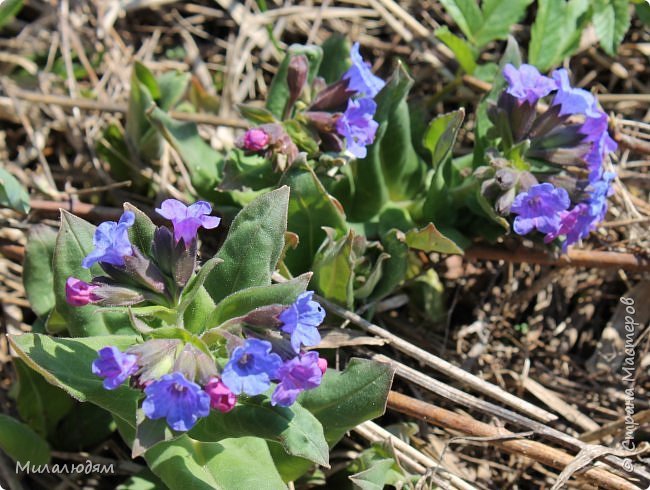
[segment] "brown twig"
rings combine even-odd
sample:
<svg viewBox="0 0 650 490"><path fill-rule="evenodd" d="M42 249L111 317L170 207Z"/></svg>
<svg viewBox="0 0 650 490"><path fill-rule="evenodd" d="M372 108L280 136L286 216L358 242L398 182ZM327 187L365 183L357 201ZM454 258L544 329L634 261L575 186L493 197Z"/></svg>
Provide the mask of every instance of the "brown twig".
<svg viewBox="0 0 650 490"><path fill-rule="evenodd" d="M470 436L492 438L491 443L510 453L521 455L548 466L561 470L568 466L573 461L574 457L568 453L538 442L524 439L511 439L516 435L507 430L481 422L469 416L453 412L393 391L388 396L388 408L441 427L454 430ZM601 468L591 467L574 475L578 478L583 478L603 488L614 490L639 490L637 486L622 478Z"/></svg>
<svg viewBox="0 0 650 490"><path fill-rule="evenodd" d="M476 260L500 260L517 263L526 263L564 267L616 268L635 271L650 271L650 260L630 253L584 250L571 250L566 254L555 257L544 252L527 248L521 246L513 250L502 247L498 247L483 245L474 245L465 251L465 258Z"/></svg>

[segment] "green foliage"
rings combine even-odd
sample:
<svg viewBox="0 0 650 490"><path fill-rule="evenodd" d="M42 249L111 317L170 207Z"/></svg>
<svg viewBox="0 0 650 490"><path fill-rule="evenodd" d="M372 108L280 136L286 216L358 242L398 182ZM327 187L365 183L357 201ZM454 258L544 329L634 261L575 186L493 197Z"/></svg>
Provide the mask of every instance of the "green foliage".
<svg viewBox="0 0 650 490"><path fill-rule="evenodd" d="M324 78L327 83L333 83L339 80L351 65L348 54L349 55L351 45L347 37L339 34L333 34L325 40L321 46L323 53L322 60L318 71L318 75Z"/></svg>
<svg viewBox="0 0 650 490"><path fill-rule="evenodd" d="M19 13L23 6L25 0L6 0L0 3L0 29L7 24Z"/></svg>
<svg viewBox="0 0 650 490"><path fill-rule="evenodd" d="M0 414L0 448L10 457L15 461L22 464L39 465L43 465L48 463L50 458L50 450L46 441L42 438L28 426L5 414Z"/></svg>
<svg viewBox="0 0 650 490"><path fill-rule="evenodd" d="M477 55L475 51L468 42L452 33L447 26L443 26L435 30L435 36L451 49L456 57L456 59L466 73L473 74L477 66L476 61Z"/></svg>
<svg viewBox="0 0 650 490"><path fill-rule="evenodd" d="M593 2L593 23L603 49L610 55L615 55L622 40L630 25L630 13L628 0L597 0Z"/></svg>
<svg viewBox="0 0 650 490"><path fill-rule="evenodd" d="M506 38L512 26L520 21L532 0L484 0L479 8L477 0L440 0L444 7L471 43L478 47L482 47L494 40Z"/></svg>
<svg viewBox="0 0 650 490"><path fill-rule="evenodd" d="M0 168L0 206L5 206L14 209L23 213L27 213L30 209L29 196L28 192L16 178L4 168Z"/></svg>
<svg viewBox="0 0 650 490"><path fill-rule="evenodd" d="M217 255L224 263L212 271L205 280L205 287L215 303L240 290L252 287L269 285L284 245L284 234L286 229L289 188L284 186L279 189L262 195L254 200L239 213L232 224L225 242Z"/></svg>
<svg viewBox="0 0 650 490"><path fill-rule="evenodd" d="M531 38L528 55L528 61L542 71L546 71L560 63L563 59L577 49L582 31L589 21L589 0L538 0L538 12L531 29Z"/></svg>
<svg viewBox="0 0 650 490"><path fill-rule="evenodd" d="M25 248L25 258L23 266L23 283L27 297L34 312L39 316L48 314L55 305L55 299L53 287L54 278L52 265L57 234L51 227L40 224L32 227L28 233Z"/></svg>

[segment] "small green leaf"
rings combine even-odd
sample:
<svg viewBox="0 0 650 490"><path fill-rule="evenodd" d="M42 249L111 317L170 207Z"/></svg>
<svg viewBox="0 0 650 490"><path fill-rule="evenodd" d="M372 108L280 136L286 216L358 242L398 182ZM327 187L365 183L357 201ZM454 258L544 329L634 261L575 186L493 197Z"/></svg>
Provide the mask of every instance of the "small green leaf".
<svg viewBox="0 0 650 490"><path fill-rule="evenodd" d="M329 231L328 236L314 258L313 269L314 274L312 282L316 290L326 298L351 308L353 304L354 268L353 243L354 235L352 231L338 240L335 239L333 231Z"/></svg>
<svg viewBox="0 0 650 490"><path fill-rule="evenodd" d="M223 262L223 260L217 257L213 257L202 265L198 273L192 277L185 288L181 297L181 300L177 308L177 313L182 314L186 309L195 299L200 290L203 286L204 282L215 267Z"/></svg>
<svg viewBox="0 0 650 490"><path fill-rule="evenodd" d="M484 46L490 42L497 39L501 40L506 38L510 31L511 27L522 19L528 6L533 0L482 0L482 24L479 30L475 31L473 34L477 44L480 47Z"/></svg>
<svg viewBox="0 0 650 490"><path fill-rule="evenodd" d="M0 2L0 28L7 24L19 13L23 6L25 0L5 0L4 2Z"/></svg>
<svg viewBox="0 0 650 490"><path fill-rule="evenodd" d="M221 179L221 168L223 164L223 155L208 145L200 136L196 124L192 122L182 122L174 120L158 107L154 106L147 111L147 117L160 133L179 154L189 171L192 184L201 197L213 200L217 195L215 190Z"/></svg>
<svg viewBox="0 0 650 490"><path fill-rule="evenodd" d="M347 226L341 205L331 196L327 192L316 175L307 164L298 168L293 168L286 173L281 183L287 184L291 190L288 211L288 230L299 235L299 242L296 248L287 251L284 262L292 273L297 274L310 270L315 254L325 238L323 227L329 227L335 230L337 238L347 232Z"/></svg>
<svg viewBox="0 0 650 490"><path fill-rule="evenodd" d="M209 274L204 284L206 289L216 303L232 293L249 287L269 285L271 281L271 276L276 267L284 246L284 234L286 230L289 195L289 188L284 186L276 190L267 193L257 198L240 212L232 223L227 237L217 256L225 262Z"/></svg>
<svg viewBox="0 0 650 490"><path fill-rule="evenodd" d="M476 55L471 46L463 39L452 33L447 26L443 26L435 30L435 36L442 41L445 45L451 49L462 68L467 74L472 74L476 68Z"/></svg>
<svg viewBox="0 0 650 490"><path fill-rule="evenodd" d="M383 268L383 272L381 278L375 287L370 297L371 300L379 299L393 292L396 287L405 279L407 269L408 247L404 242L404 234L397 229L393 229L381 237L381 242L384 249L390 256Z"/></svg>
<svg viewBox="0 0 650 490"><path fill-rule="evenodd" d="M622 40L630 25L630 17L629 4L628 0L597 0L593 2L593 23L601 45L608 54L613 56L615 55Z"/></svg>
<svg viewBox="0 0 650 490"><path fill-rule="evenodd" d="M44 465L48 463L50 459L50 448L46 441L42 438L28 426L9 416L4 414L0 414L0 448L17 463L33 465Z"/></svg>
<svg viewBox="0 0 650 490"><path fill-rule="evenodd" d="M578 46L582 31L588 20L589 0L538 0L538 9L536 17L531 29L531 39L529 47L528 61L542 71L546 71L561 62L563 58L571 54Z"/></svg>
<svg viewBox="0 0 650 490"><path fill-rule="evenodd" d="M348 37L340 34L333 34L324 41L321 46L323 53L323 58L318 73L328 84L338 81L351 65L350 58L350 52L351 46Z"/></svg>
<svg viewBox="0 0 650 490"><path fill-rule="evenodd" d="M436 252L450 254L463 254L463 252L453 241L441 234L433 224L431 223L421 229L413 229L406 233L405 238L405 242L409 247L426 252Z"/></svg>
<svg viewBox="0 0 650 490"><path fill-rule="evenodd" d="M27 297L34 312L39 316L48 314L55 305L55 299L53 285L54 280L53 269L53 258L57 235L55 230L45 224L39 224L31 227L28 233L25 248L25 258L23 266L23 283Z"/></svg>
<svg viewBox="0 0 650 490"><path fill-rule="evenodd" d="M474 42L474 33L479 31L483 23L483 15L476 0L441 0L441 3L458 26L468 39Z"/></svg>
<svg viewBox="0 0 650 490"><path fill-rule="evenodd" d="M388 364L368 360L353 358L348 364L343 372L328 370L323 378L321 385L317 388L303 392L297 400L317 418L325 429L325 436L330 448L349 430L361 423L384 414L388 393L391 386L394 373L394 368Z"/></svg>
<svg viewBox="0 0 650 490"><path fill-rule="evenodd" d="M242 104L237 106L242 116L249 121L254 124L264 124L277 122L273 115L268 109L251 105L244 105Z"/></svg>
<svg viewBox="0 0 650 490"><path fill-rule="evenodd" d="M29 195L27 191L13 175L3 168L0 168L0 206L8 207L24 213L29 212L30 206Z"/></svg>
<svg viewBox="0 0 650 490"><path fill-rule="evenodd" d="M129 238L132 244L136 246L145 256L150 256L156 226L146 214L136 207L129 203L124 203L123 207L125 211L130 211L134 213L135 219L133 226L130 227L128 231Z"/></svg>
<svg viewBox="0 0 650 490"><path fill-rule="evenodd" d="M311 273L307 273L286 282L267 286L261 286L243 289L232 294L223 299L210 314L207 324L211 327L217 326L230 319L244 315L259 307L274 304L288 305L294 302L299 295L306 290L307 286L312 275Z"/></svg>
<svg viewBox="0 0 650 490"><path fill-rule="evenodd" d="M461 109L445 114L439 116L432 120L425 135L423 144L432 153L432 167L436 170L449 154L452 149L465 116L465 110Z"/></svg>
<svg viewBox="0 0 650 490"><path fill-rule="evenodd" d="M394 459L383 459L375 462L374 461L371 467L363 471L357 473L349 477L357 488L361 490L383 490L387 485L394 475L396 465Z"/></svg>

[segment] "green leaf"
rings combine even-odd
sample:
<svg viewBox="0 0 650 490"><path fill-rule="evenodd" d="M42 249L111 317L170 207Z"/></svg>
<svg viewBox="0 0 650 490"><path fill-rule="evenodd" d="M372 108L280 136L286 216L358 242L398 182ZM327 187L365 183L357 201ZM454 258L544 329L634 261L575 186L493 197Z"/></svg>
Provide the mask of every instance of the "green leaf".
<svg viewBox="0 0 650 490"><path fill-rule="evenodd" d="M640 2L635 5L635 12L640 21L647 27L650 27L650 4L648 3Z"/></svg>
<svg viewBox="0 0 650 490"><path fill-rule="evenodd" d="M467 38L474 42L474 33L479 31L483 23L483 15L478 5L478 2L474 0L441 0L440 2L445 8L449 14Z"/></svg>
<svg viewBox="0 0 650 490"><path fill-rule="evenodd" d="M177 308L177 313L182 314L186 309L196 298L205 281L209 275L217 265L221 264L223 260L217 257L213 257L202 265L198 273L191 278L184 290L179 304Z"/></svg>
<svg viewBox="0 0 650 490"><path fill-rule="evenodd" d="M55 299L53 287L53 258L57 235L56 231L47 225L39 224L31 227L28 233L25 248L25 257L23 265L23 283L27 298L30 302L32 310L39 316L48 314L55 305Z"/></svg>
<svg viewBox="0 0 650 490"><path fill-rule="evenodd" d="M347 36L339 34L333 34L324 41L321 46L323 53L323 58L318 73L319 76L325 79L328 84L338 81L351 65L350 58L350 52L351 46Z"/></svg>
<svg viewBox="0 0 650 490"><path fill-rule="evenodd" d="M381 242L384 249L390 256L383 268L383 272L381 278L375 287L370 297L371 300L379 299L393 292L396 287L405 279L407 269L408 247L404 242L404 237L403 233L396 229L392 229L381 237Z"/></svg>
<svg viewBox="0 0 650 490"><path fill-rule="evenodd" d="M436 28L434 35L443 42L446 46L450 48L464 71L469 74L472 74L476 68L476 55L471 46L463 39L452 33L447 26L443 26L437 29Z"/></svg>
<svg viewBox="0 0 650 490"><path fill-rule="evenodd" d="M163 150L163 141L159 134L152 128L146 117L146 111L154 104L154 100L160 96L160 88L153 74L142 64L136 61L134 65L131 77L131 86L125 130L126 138L130 144L127 148L135 150L136 154L132 156L148 161L160 158Z"/></svg>
<svg viewBox="0 0 650 490"><path fill-rule="evenodd" d="M129 239L145 256L151 256L151 250L156 226L146 214L128 202L123 205L124 211L130 211L134 213L135 219L133 226L130 227L128 231Z"/></svg>
<svg viewBox="0 0 650 490"><path fill-rule="evenodd" d="M252 488L259 490L286 490L286 486L277 472L265 441L259 438L247 437L223 440L218 443L201 443L185 436L170 442L162 443L149 450L144 457L153 472L160 477L170 490L238 490Z"/></svg>
<svg viewBox="0 0 650 490"><path fill-rule="evenodd" d="M56 429L56 433L50 439L56 441L56 448L60 450L75 451L91 450L97 446L110 438L115 430L115 423L111 414L98 406L90 403L77 403L73 408L62 420Z"/></svg>
<svg viewBox="0 0 650 490"><path fill-rule="evenodd" d="M593 23L601 45L608 54L613 56L615 55L622 40L630 25L630 17L629 4L628 0L597 0L593 2Z"/></svg>
<svg viewBox="0 0 650 490"><path fill-rule="evenodd" d="M546 71L560 63L562 59L571 54L578 46L582 31L588 20L589 0L538 0L538 8L537 15L531 29L531 38L528 56L529 63L533 64L542 71Z"/></svg>
<svg viewBox="0 0 650 490"><path fill-rule="evenodd" d="M48 463L50 459L50 450L46 441L42 438L28 426L9 416L4 414L0 414L0 448L17 463L33 465L44 465Z"/></svg>
<svg viewBox="0 0 650 490"><path fill-rule="evenodd" d="M227 237L217 256L225 262L209 274L204 284L206 289L216 303L234 292L250 287L267 285L271 283L271 276L276 267L284 246L284 234L286 230L289 195L289 188L284 186L276 190L267 193L257 198L240 212L232 223Z"/></svg>
<svg viewBox="0 0 650 490"><path fill-rule="evenodd" d="M40 436L46 437L53 432L59 422L72 408L74 401L62 390L46 382L43 377L30 368L20 359L13 359L13 365L18 377L16 400L17 409L21 419L28 423Z"/></svg>
<svg viewBox="0 0 650 490"><path fill-rule="evenodd" d="M394 477L395 467L396 465L394 459L383 459L374 462L370 468L355 474L349 477L357 488L361 490L383 490Z"/></svg>
<svg viewBox="0 0 650 490"><path fill-rule="evenodd" d="M247 288L236 292L223 299L210 314L207 324L212 327L217 326L228 320L244 315L259 307L274 304L288 305L294 302L299 295L306 290L307 286L312 275L311 273L307 273L283 283Z"/></svg>
<svg viewBox="0 0 650 490"><path fill-rule="evenodd" d="M238 405L228 413L221 413L213 410L209 416L200 420L196 426L189 432L189 436L197 440L208 442L215 442L227 437L238 437L253 436L280 443L288 454L304 458L324 466L329 466L329 449L323 433L323 428L318 420L297 402L290 407L272 406L270 400L259 397L244 400L240 399Z"/></svg>
<svg viewBox="0 0 650 490"><path fill-rule="evenodd" d="M66 300L65 285L68 277L74 277L89 282L92 278L91 270L98 276L103 274L98 265L93 265L91 269L86 269L81 266L82 259L93 250L93 238L95 226L76 216L62 210L61 215L61 226L57 238L53 261L54 281L54 289L57 314L64 319L71 334L75 336L82 336L103 335L111 333L127 333L132 332L128 319L125 314L103 313L99 307L92 305L78 307L69 305Z"/></svg>
<svg viewBox="0 0 650 490"><path fill-rule="evenodd" d="M343 372L328 370L323 378L321 385L315 389L303 392L298 399L302 406L310 411L321 423L325 430L325 436L331 448L346 432L361 423L384 414L388 393L391 386L394 373L394 368L388 364L363 359L353 358L348 364Z"/></svg>
<svg viewBox="0 0 650 490"><path fill-rule="evenodd" d="M306 84L310 85L319 69L323 54L323 50L318 46L311 45L306 46L294 44L288 47L287 53L274 77L268 92L266 107L269 109L275 118L281 119L289 96L289 90L287 82L287 78L288 66L292 56L299 55L305 55L309 64L309 70Z"/></svg>
<svg viewBox="0 0 650 490"><path fill-rule="evenodd" d="M158 107L154 107L147 112L147 117L160 133L179 154L189 171L191 183L202 198L213 199L218 195L215 190L221 179L221 169L224 159L222 154L212 148L200 137L196 124L192 122L182 122L174 120Z"/></svg>
<svg viewBox="0 0 650 490"><path fill-rule="evenodd" d="M184 311L183 320L185 328L193 333L200 333L210 326L208 322L207 322L209 314L214 310L215 304L210 295L204 287L200 287L193 300Z"/></svg>
<svg viewBox="0 0 650 490"><path fill-rule="evenodd" d="M405 236L405 242L409 247L426 252L436 252L450 254L463 254L463 252L453 241L441 234L433 224L431 223L419 230L414 229L407 232Z"/></svg>
<svg viewBox="0 0 650 490"><path fill-rule="evenodd" d="M528 6L533 0L483 0L482 5L482 14L483 20L480 28L473 33L477 45L480 47L484 46L493 40L504 39L508 36L511 27L522 19Z"/></svg>
<svg viewBox="0 0 650 490"><path fill-rule="evenodd" d="M287 184L291 190L288 209L288 230L299 235L299 242L297 248L287 251L284 262L292 273L299 274L310 270L315 254L325 238L323 227L329 227L335 230L337 238L347 231L345 215L339 203L331 196L327 192L316 175L307 164L298 168L293 168L287 172L281 183Z"/></svg>
<svg viewBox="0 0 650 490"><path fill-rule="evenodd" d="M159 96L155 97L156 102L161 109L165 111L173 109L178 103L180 101L187 90L187 86L191 75L188 73L184 73L177 71L169 71L157 77L157 81L160 92Z"/></svg>
<svg viewBox="0 0 650 490"><path fill-rule="evenodd" d="M0 206L8 207L24 213L29 212L30 208L29 195L27 191L13 175L3 168L0 168Z"/></svg>
<svg viewBox="0 0 650 490"><path fill-rule="evenodd" d="M329 234L314 258L313 269L314 274L312 282L317 291L325 297L349 308L353 306L354 266L353 243L354 235L352 231L338 240L335 239L334 230L326 229Z"/></svg>
<svg viewBox="0 0 650 490"><path fill-rule="evenodd" d="M0 28L7 24L19 13L23 6L24 2L23 0L6 0L0 3Z"/></svg>
<svg viewBox="0 0 650 490"><path fill-rule="evenodd" d="M115 488L117 490L166 490L167 488L158 477L153 474L148 468L146 468L137 474L130 477Z"/></svg>
<svg viewBox="0 0 650 490"><path fill-rule="evenodd" d="M134 344L138 338L134 336L113 336L89 337L80 339L64 338L56 338L39 334L8 335L10 343L20 358L52 384L62 389L77 400L91 402L107 410L134 427L137 403L141 393L124 385L110 391L104 388L100 377L92 374L91 367L92 363L98 356L98 349L111 345L123 350Z"/></svg>

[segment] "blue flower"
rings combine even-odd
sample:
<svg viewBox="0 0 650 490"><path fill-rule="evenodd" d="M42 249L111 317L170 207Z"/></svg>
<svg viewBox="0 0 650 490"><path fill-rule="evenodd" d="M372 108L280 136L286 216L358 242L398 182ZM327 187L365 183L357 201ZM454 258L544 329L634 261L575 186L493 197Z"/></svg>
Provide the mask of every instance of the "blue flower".
<svg viewBox="0 0 650 490"><path fill-rule="evenodd" d="M551 75L557 84L558 91L556 93L552 104L561 106L559 116L581 114L591 117L599 117L599 112L593 108L597 107L595 98L591 93L583 89L572 87L570 83L568 73L566 69L559 69L554 71Z"/></svg>
<svg viewBox="0 0 650 490"><path fill-rule="evenodd" d="M371 98L362 98L360 99L349 99L347 107L345 111L337 120L335 124L336 130L339 135L345 138L347 150L357 158L365 158L367 154L366 145L373 143L379 124L372 119L378 106Z"/></svg>
<svg viewBox="0 0 650 490"><path fill-rule="evenodd" d="M293 404L298 396L302 391L315 388L320 385L322 379L323 373L319 365L319 356L317 352L312 351L287 361L278 369L277 374L279 382L271 398L272 405L289 406Z"/></svg>
<svg viewBox="0 0 650 490"><path fill-rule="evenodd" d="M317 346L320 342L321 338L317 327L322 323L325 316L325 312L318 302L312 300L314 291L306 291L299 296L294 303L281 313L278 317L283 323L281 330L291 335L291 345L296 352L299 352L301 344L305 346Z"/></svg>
<svg viewBox="0 0 650 490"><path fill-rule="evenodd" d="M169 426L176 431L188 431L195 425L199 418L209 415L210 409L210 397L199 385L186 379L183 374L176 372L162 376L159 380L153 382L144 389L146 397L142 404L143 413L150 419L165 418Z"/></svg>
<svg viewBox="0 0 650 490"><path fill-rule="evenodd" d="M503 74L508 84L507 92L511 95L517 98L520 103L526 101L534 105L538 100L557 88L556 82L551 78L541 75L537 68L533 65L523 64L517 69L511 64L507 64L503 70Z"/></svg>
<svg viewBox="0 0 650 490"><path fill-rule="evenodd" d="M103 384L104 388L108 390L113 390L119 387L130 376L136 373L138 369L137 360L137 356L131 354L123 353L113 346L103 348L98 352L99 356L92 364L92 373L98 376L105 378Z"/></svg>
<svg viewBox="0 0 650 490"><path fill-rule="evenodd" d="M124 265L124 256L129 256L133 255L133 249L128 236L128 228L134 224L135 216L132 211L125 211L122 215L118 223L111 221L104 222L99 225L95 232L93 241L95 249L83 259L82 264L83 268L90 268L95 262L103 262L118 266Z"/></svg>
<svg viewBox="0 0 650 490"><path fill-rule="evenodd" d="M511 212L518 215L515 219L513 228L518 235L525 235L536 229L541 232L547 234L556 232L560 226L560 213L569 207L570 201L567 191L562 188L555 188L551 183L543 183L532 186L528 191L518 194L515 198L511 207Z"/></svg>
<svg viewBox="0 0 650 490"><path fill-rule="evenodd" d="M359 51L359 43L357 42L352 45L350 56L353 64L345 73L342 78L348 81L348 89L353 91L358 94L373 98L384 87L385 83L382 79L374 75L370 69L370 64L364 61Z"/></svg>
<svg viewBox="0 0 650 490"><path fill-rule="evenodd" d="M595 183L602 179L603 171L603 161L609 153L617 150L617 144L610 136L608 132L608 119L606 113L599 109L595 100L590 112L598 114L594 117L587 117L579 131L586 136L584 141L592 143L590 150L585 154L584 159L588 166L589 172L589 182Z"/></svg>
<svg viewBox="0 0 650 490"><path fill-rule="evenodd" d="M177 244L182 238L186 247L194 240L200 227L211 229L217 227L220 222L220 218L209 216L212 210L211 205L204 201L199 201L189 206L175 199L167 199L161 203L161 208L156 208L156 212L165 218L172 221L174 229L174 237Z"/></svg>
<svg viewBox="0 0 650 490"><path fill-rule="evenodd" d="M280 356L271 352L271 342L255 339L247 339L243 346L236 347L222 373L222 381L232 392L238 395L243 393L253 396L263 393L270 387L271 379L275 377L278 369L282 363Z"/></svg>

